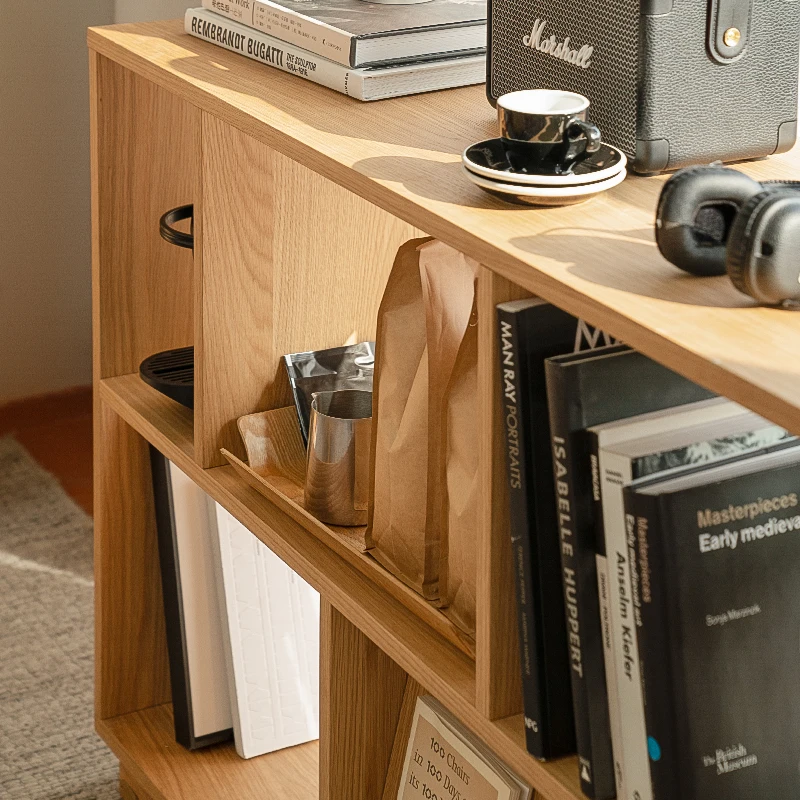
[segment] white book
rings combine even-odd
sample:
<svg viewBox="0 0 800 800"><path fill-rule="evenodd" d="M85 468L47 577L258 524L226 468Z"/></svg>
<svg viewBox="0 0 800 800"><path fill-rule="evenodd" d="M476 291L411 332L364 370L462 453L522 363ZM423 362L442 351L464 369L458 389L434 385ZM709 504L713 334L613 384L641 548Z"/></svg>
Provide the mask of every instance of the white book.
<svg viewBox="0 0 800 800"><path fill-rule="evenodd" d="M785 431L731 401L716 400L693 404L663 412L619 421L590 429L597 466L602 513L600 517L608 564L608 595L614 680L613 695L618 706L618 714L619 758L622 774L620 800L652 800L652 793L639 659L637 627L641 620L635 601L634 582L639 583L631 568L633 543L627 539L622 487L639 477L690 463L708 463L733 454L755 450L778 441L787 435ZM610 704L613 690L609 687Z"/></svg>
<svg viewBox="0 0 800 800"><path fill-rule="evenodd" d="M216 522L220 577L217 585L227 643L229 691L236 748L241 758L248 758L317 739L319 735L319 595L247 529L218 504L209 501L209 514Z"/></svg>
<svg viewBox="0 0 800 800"><path fill-rule="evenodd" d="M185 31L189 34L280 70L316 83L362 101L370 101L481 83L485 81L485 55L460 57L414 63L402 66L375 68L350 68L202 8L188 9L185 18Z"/></svg>
<svg viewBox="0 0 800 800"><path fill-rule="evenodd" d="M487 0L430 0L423 4L381 4L355 0L203 0L204 7L235 21L257 29L273 37L349 67L372 66L442 57L446 55L486 52L486 30Z"/></svg>

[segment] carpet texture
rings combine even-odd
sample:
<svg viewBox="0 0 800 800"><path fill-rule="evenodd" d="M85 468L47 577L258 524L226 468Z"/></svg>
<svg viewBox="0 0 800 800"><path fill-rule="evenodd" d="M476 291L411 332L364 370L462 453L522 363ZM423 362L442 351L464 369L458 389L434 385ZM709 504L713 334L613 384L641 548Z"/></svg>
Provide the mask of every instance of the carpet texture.
<svg viewBox="0 0 800 800"><path fill-rule="evenodd" d="M0 438L0 799L7 800L118 800L118 762L93 731L93 628L92 521L64 492L57 481L42 469L12 438Z"/></svg>

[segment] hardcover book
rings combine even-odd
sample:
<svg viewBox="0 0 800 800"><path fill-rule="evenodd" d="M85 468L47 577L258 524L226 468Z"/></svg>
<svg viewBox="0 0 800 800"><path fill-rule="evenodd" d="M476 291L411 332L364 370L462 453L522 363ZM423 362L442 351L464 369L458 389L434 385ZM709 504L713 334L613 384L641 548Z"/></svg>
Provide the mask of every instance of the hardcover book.
<svg viewBox="0 0 800 800"><path fill-rule="evenodd" d="M576 751L571 684L566 678L569 672L563 594L560 574L557 514L552 488L552 463L544 368L544 359L557 354L585 351L612 341L562 310L536 298L499 304L497 310L501 400L504 408L511 541L514 566L527 750L539 759L556 758Z"/></svg>
<svg viewBox="0 0 800 800"><path fill-rule="evenodd" d="M631 569L632 542L628 542L623 505L623 486L640 477L686 465L711 463L735 454L752 452L779 441L787 435L786 431L733 402L718 398L591 428L593 485L598 538L604 538L609 572L608 586L610 621L608 637L610 645L606 660L608 685L611 674L615 674L617 684L608 686L609 696L617 699L621 721L620 738L614 741L615 757L622 770L622 797L643 800L653 799L647 749L644 705L637 645L636 609L632 602L635 571ZM609 658L616 663L617 671L609 673Z"/></svg>
<svg viewBox="0 0 800 800"><path fill-rule="evenodd" d="M602 423L711 398L713 394L631 349L615 347L582 356L561 356L546 360L546 374L556 499L559 517L560 546L581 784L585 795L598 800L609 800L616 795L616 780L611 735L598 585L598 571L604 568L603 550L595 535L589 428Z"/></svg>
<svg viewBox="0 0 800 800"><path fill-rule="evenodd" d="M800 706L796 687L800 684L800 660L797 656L797 621L800 616L800 448L793 445L680 474L639 481L624 490L627 531L635 547L638 576L634 597L639 609L639 654L643 673L648 747L654 795L659 800L752 800L756 798L792 798L800 796Z"/></svg>
<svg viewBox="0 0 800 800"><path fill-rule="evenodd" d="M203 7L274 37L348 67L378 66L458 55L486 53L486 0L436 0L414 5L370 3L360 0L203 0Z"/></svg>
<svg viewBox="0 0 800 800"><path fill-rule="evenodd" d="M241 758L249 758L317 739L319 735L319 594L221 506L209 499L209 513L216 522L217 587L226 643L228 683L236 749Z"/></svg>
<svg viewBox="0 0 800 800"><path fill-rule="evenodd" d="M228 693L225 641L218 608L215 581L214 546L215 528L207 513L208 497L194 482L151 445L150 450L170 675L175 734L178 743L193 750L233 738L231 705Z"/></svg>
<svg viewBox="0 0 800 800"><path fill-rule="evenodd" d="M482 83L484 79L485 55L465 55L377 68L353 68L337 63L294 44L287 42L203 8L188 9L185 18L185 31L189 34L271 67L321 85L362 101L372 101L437 90Z"/></svg>
<svg viewBox="0 0 800 800"><path fill-rule="evenodd" d="M532 789L507 767L487 746L466 728L432 696L422 696L417 699L398 792L397 800L495 800L529 800L533 794Z"/></svg>

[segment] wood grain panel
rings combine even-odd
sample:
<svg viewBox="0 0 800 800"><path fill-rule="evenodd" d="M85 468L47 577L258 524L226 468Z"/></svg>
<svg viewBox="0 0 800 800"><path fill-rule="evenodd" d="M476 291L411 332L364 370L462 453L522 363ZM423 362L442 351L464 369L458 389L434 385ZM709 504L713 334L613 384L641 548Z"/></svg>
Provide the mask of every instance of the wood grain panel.
<svg viewBox="0 0 800 800"><path fill-rule="evenodd" d="M146 441L97 396L95 404L94 556L95 566L95 714L101 720L166 702L170 697L170 686L148 446Z"/></svg>
<svg viewBox="0 0 800 800"><path fill-rule="evenodd" d="M131 774L120 764L119 791L122 800L152 800L152 797L146 793L144 789L137 785Z"/></svg>
<svg viewBox="0 0 800 800"><path fill-rule="evenodd" d="M232 744L213 746L192 753L175 743L171 705L166 704L100 722L97 729L123 765L121 775L136 794L138 800L318 800L318 742L313 742L247 760L240 759Z"/></svg>
<svg viewBox="0 0 800 800"><path fill-rule="evenodd" d="M269 399L265 395L272 364L273 298L273 273L272 243L275 220L272 185L273 162L270 151L260 143L204 113L202 126L203 135L201 235L195 287L196 319L195 340L195 454L202 466L221 465L220 447L242 451L235 422L239 416L259 409Z"/></svg>
<svg viewBox="0 0 800 800"><path fill-rule="evenodd" d="M197 263L196 301L198 309L196 333L197 386L195 435L197 458L204 467L224 464L219 451L223 446L243 458L244 452L235 424L239 416L292 403L282 356L286 353L325 348L374 338L378 304L398 246L418 233L408 225L207 114L203 123L203 206L201 228L202 254Z"/></svg>
<svg viewBox="0 0 800 800"><path fill-rule="evenodd" d="M321 611L320 733L320 800L375 800L382 797L407 683L407 674L358 629L323 599Z"/></svg>
<svg viewBox="0 0 800 800"><path fill-rule="evenodd" d="M459 160L464 146L497 134L497 123L480 86L374 103L360 103L301 79L275 71L182 33L180 23L166 22L89 31L90 45L135 71L164 86L280 152L465 253L523 287L612 334L679 372L800 433L800 330L795 313L756 307L724 278L695 279L678 272L662 259L654 246L653 221L663 177L631 179L583 205L558 209L525 209L489 197L465 178ZM758 179L800 178L800 147L791 153L740 167Z"/></svg>
<svg viewBox="0 0 800 800"><path fill-rule="evenodd" d="M478 540L476 662L476 702L478 709L491 720L522 712L522 692L519 653L515 585L510 538L509 503L505 457L505 428L503 410L499 397L500 373L497 338L496 304L528 296L527 292L486 268L481 268L478 287L479 341L478 368L478 414L483 423L480 454L481 484L483 489Z"/></svg>
<svg viewBox="0 0 800 800"><path fill-rule="evenodd" d="M407 748L410 737L413 722L417 699L428 692L413 679L409 677L405 688L390 760L386 777L382 800L397 800Z"/></svg>
<svg viewBox="0 0 800 800"><path fill-rule="evenodd" d="M199 193L200 113L194 106L103 57L92 54L91 133L93 252L93 314L96 379L136 371L144 357L163 350L193 343L192 253L162 241L157 228L160 216L168 209L195 201Z"/></svg>

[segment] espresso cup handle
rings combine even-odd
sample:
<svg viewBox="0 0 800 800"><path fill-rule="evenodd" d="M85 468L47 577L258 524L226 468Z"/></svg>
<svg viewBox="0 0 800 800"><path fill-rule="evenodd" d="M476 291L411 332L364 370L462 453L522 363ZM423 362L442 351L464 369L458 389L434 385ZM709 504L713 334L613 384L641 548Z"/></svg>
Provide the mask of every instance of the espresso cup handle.
<svg viewBox="0 0 800 800"><path fill-rule="evenodd" d="M602 143L602 137L600 129L593 123L580 119L574 119L568 127L567 133L570 143L567 156L567 161L573 161L585 154L592 154L598 152Z"/></svg>

